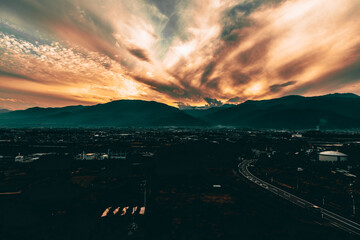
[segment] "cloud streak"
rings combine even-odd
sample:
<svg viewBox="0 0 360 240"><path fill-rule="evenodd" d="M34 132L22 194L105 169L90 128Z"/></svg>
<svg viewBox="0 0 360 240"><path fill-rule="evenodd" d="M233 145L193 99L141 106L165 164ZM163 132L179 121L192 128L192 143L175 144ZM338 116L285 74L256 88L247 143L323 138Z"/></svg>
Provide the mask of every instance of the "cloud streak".
<svg viewBox="0 0 360 240"><path fill-rule="evenodd" d="M350 91L360 93L360 74L358 70L360 55L360 2L352 0L220 0L173 0L169 1L151 0L118 1L114 0L56 0L52 1L38 0L3 0L0 4L0 56L0 99L14 99L18 101L2 101L2 107L23 108L36 105L57 106L72 103L90 104L124 98L154 100L174 105L178 102L188 105L216 104L220 102L238 102L250 99L268 98L299 93L307 95L320 94L336 91Z"/></svg>

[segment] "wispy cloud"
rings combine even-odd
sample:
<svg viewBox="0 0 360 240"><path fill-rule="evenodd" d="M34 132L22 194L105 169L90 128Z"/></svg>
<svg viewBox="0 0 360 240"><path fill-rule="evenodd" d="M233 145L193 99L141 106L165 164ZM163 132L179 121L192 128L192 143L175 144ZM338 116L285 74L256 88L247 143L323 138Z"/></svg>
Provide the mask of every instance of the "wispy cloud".
<svg viewBox="0 0 360 240"><path fill-rule="evenodd" d="M238 102L250 99L275 97L294 93L309 94L319 94L335 91L349 91L360 93L360 75L358 70L360 55L360 2L352 0L207 0L164 1L154 0L119 1L115 0L56 0L52 1L38 0L2 0L0 4L0 56L0 98L23 100L31 105L56 106L71 103L89 104L123 98L135 98L159 101L171 104L178 102L185 104L206 104L208 99L224 102ZM20 100L16 108L22 107Z"/></svg>

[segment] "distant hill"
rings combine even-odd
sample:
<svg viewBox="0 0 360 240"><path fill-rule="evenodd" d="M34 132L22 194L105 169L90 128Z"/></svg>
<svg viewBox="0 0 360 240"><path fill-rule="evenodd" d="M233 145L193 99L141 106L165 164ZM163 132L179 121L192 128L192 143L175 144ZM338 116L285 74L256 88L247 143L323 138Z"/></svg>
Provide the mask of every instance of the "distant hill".
<svg viewBox="0 0 360 240"><path fill-rule="evenodd" d="M180 110L183 111L185 113L194 117L200 117L200 118L212 113L235 106L236 105L227 104L225 104L219 107L212 107L204 109L198 108L186 109Z"/></svg>
<svg viewBox="0 0 360 240"><path fill-rule="evenodd" d="M169 126L204 126L205 124L202 120L195 118L184 113L178 109L161 103L136 100L120 100L104 104L100 104L92 106L73 106L61 108L32 108L25 110L0 114L0 126L5 127L146 127Z"/></svg>
<svg viewBox="0 0 360 240"><path fill-rule="evenodd" d="M0 114L2 113L6 113L11 111L7 109L6 109L0 109Z"/></svg>
<svg viewBox="0 0 360 240"><path fill-rule="evenodd" d="M25 110L0 113L0 127L86 127L90 128L107 127L160 127L177 126L190 127L194 126L199 127L203 126L207 127L226 126L230 127L249 128L292 129L314 129L318 127L322 129L360 129L360 97L354 94L331 94L317 97L289 96L270 100L248 101L238 105L227 105L220 107L214 107L206 109L189 109L183 110L160 103L150 101L132 100L122 100L91 106L72 106L60 108L32 108Z"/></svg>
<svg viewBox="0 0 360 240"><path fill-rule="evenodd" d="M360 96L353 94L330 94L328 95L314 97L290 96L270 100L248 101L233 107L205 115L203 119L215 125L233 126L237 127L287 129L313 129L318 126L323 129L339 129L360 128Z"/></svg>

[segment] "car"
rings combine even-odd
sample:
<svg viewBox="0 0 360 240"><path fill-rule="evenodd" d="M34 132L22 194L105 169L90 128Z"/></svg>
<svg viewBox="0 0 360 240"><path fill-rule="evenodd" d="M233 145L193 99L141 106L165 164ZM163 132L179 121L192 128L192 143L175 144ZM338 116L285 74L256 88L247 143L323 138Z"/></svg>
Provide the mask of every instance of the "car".
<svg viewBox="0 0 360 240"><path fill-rule="evenodd" d="M321 213L322 211L322 210L319 206L315 205L311 205L313 206L309 207L313 212L317 213Z"/></svg>

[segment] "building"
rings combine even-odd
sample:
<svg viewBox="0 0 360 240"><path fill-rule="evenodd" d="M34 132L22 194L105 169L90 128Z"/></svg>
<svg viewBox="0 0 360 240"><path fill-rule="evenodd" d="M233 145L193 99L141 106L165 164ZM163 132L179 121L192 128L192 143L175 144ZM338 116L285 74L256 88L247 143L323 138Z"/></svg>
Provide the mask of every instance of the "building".
<svg viewBox="0 0 360 240"><path fill-rule="evenodd" d="M347 161L348 159L348 155L345 154L337 151L324 151L319 153L319 161L324 162L334 162Z"/></svg>
<svg viewBox="0 0 360 240"><path fill-rule="evenodd" d="M110 157L111 159L116 160L124 160L128 159L126 157L126 153L119 153L121 154L116 153L115 154L111 154Z"/></svg>
<svg viewBox="0 0 360 240"><path fill-rule="evenodd" d="M15 162L25 163L29 163L33 162L37 160L39 160L39 156L35 154L27 156L24 156L20 155L20 152L19 155L15 157Z"/></svg>
<svg viewBox="0 0 360 240"><path fill-rule="evenodd" d="M97 159L97 155L94 153L87 153L86 155L85 153L83 160L96 160Z"/></svg>
<svg viewBox="0 0 360 240"><path fill-rule="evenodd" d="M78 154L75 159L78 160L94 161L97 160L107 160L109 159L109 155L105 153L87 153L83 152L82 154Z"/></svg>
<svg viewBox="0 0 360 240"><path fill-rule="evenodd" d="M101 154L99 158L101 160L105 160L109 159L109 155L107 154Z"/></svg>
<svg viewBox="0 0 360 240"><path fill-rule="evenodd" d="M15 162L24 162L24 156L21 156L19 153L19 155L15 157Z"/></svg>
<svg viewBox="0 0 360 240"><path fill-rule="evenodd" d="M303 137L302 134L296 133L294 134L292 134L291 137L294 138L302 138Z"/></svg>

